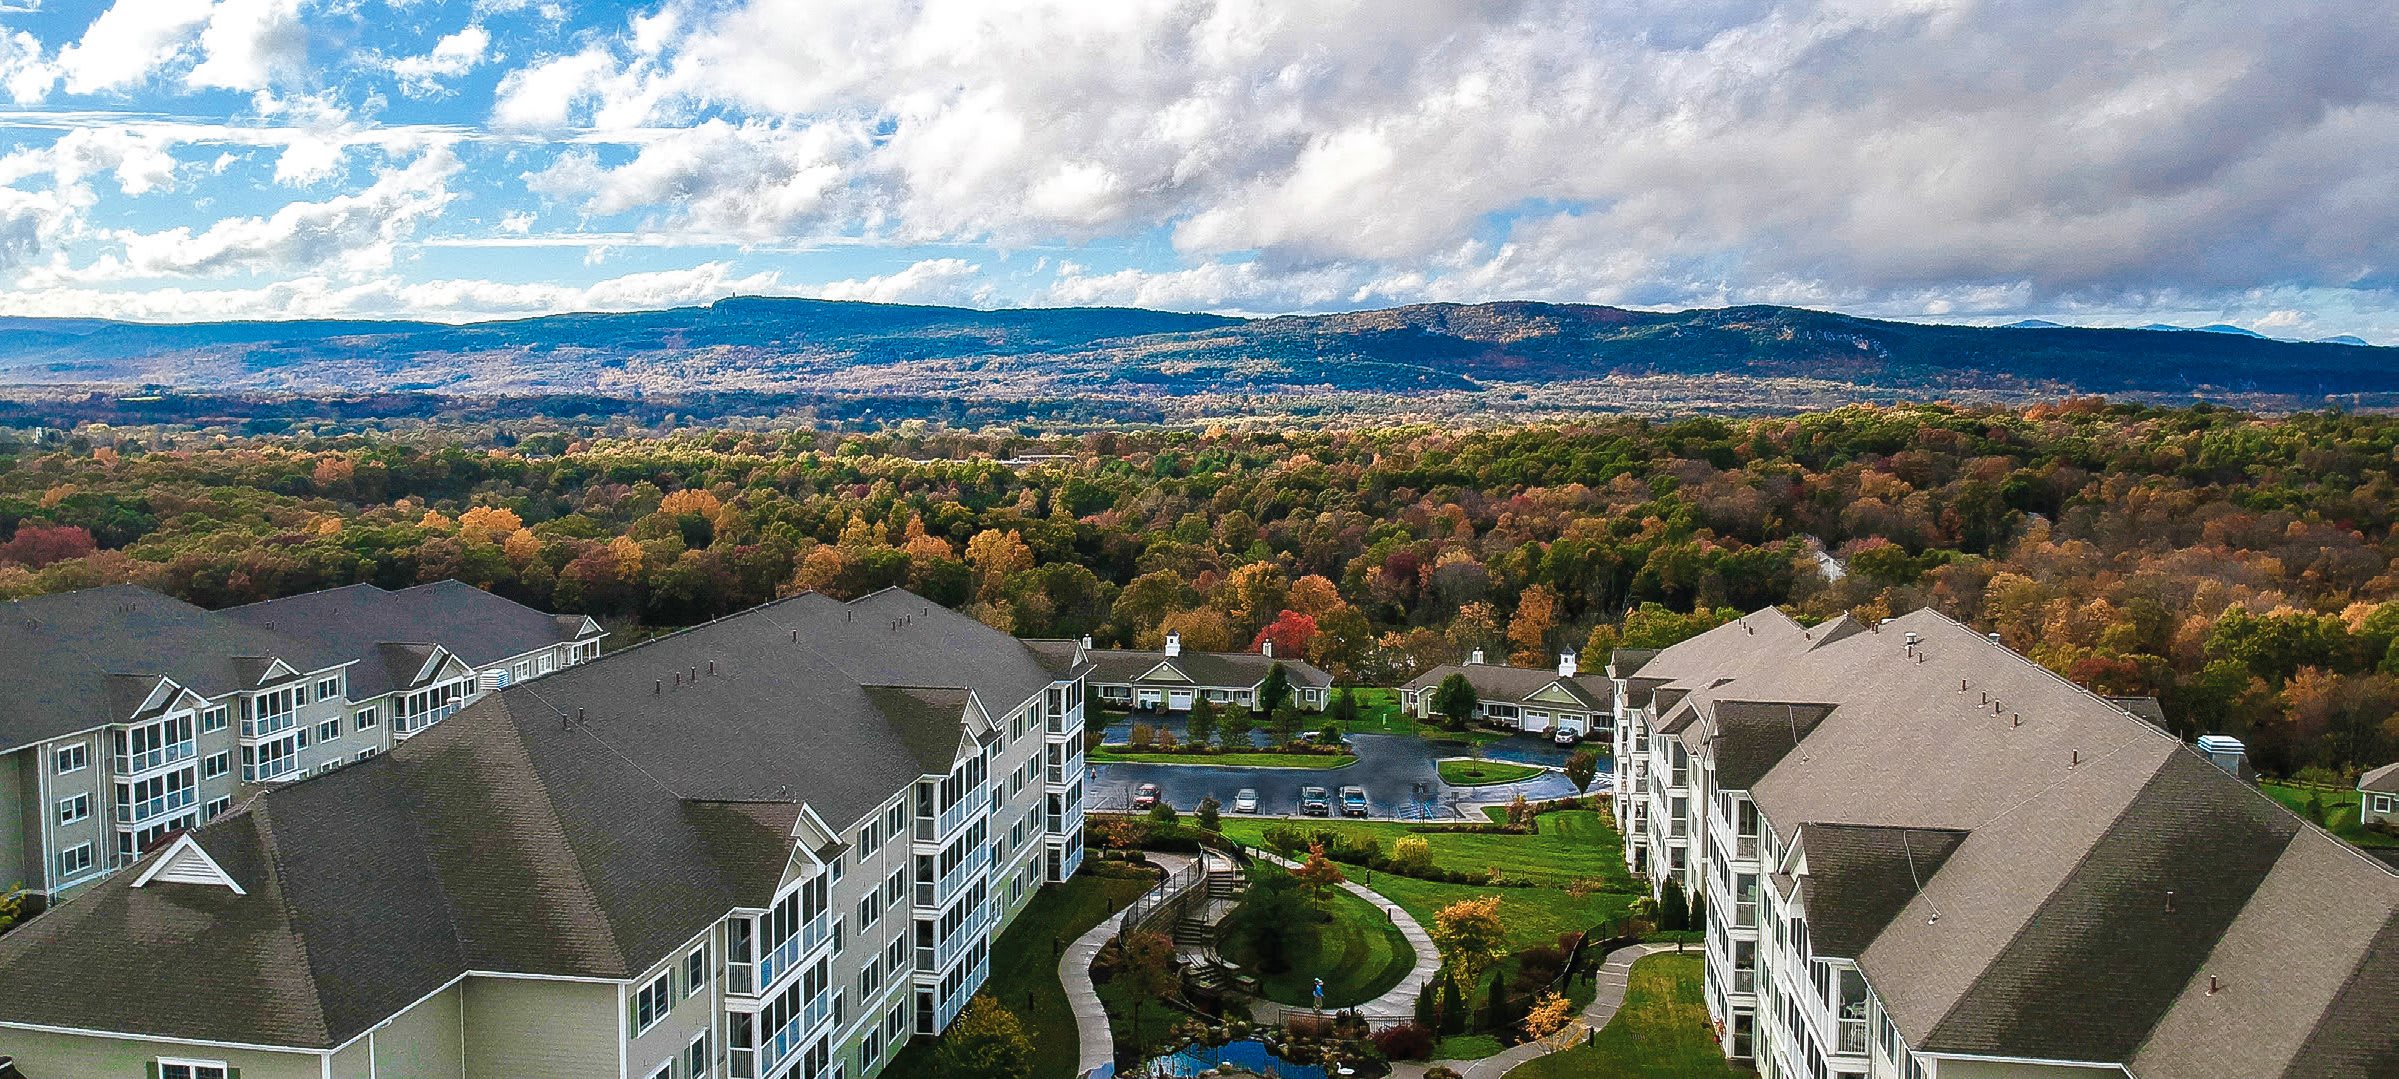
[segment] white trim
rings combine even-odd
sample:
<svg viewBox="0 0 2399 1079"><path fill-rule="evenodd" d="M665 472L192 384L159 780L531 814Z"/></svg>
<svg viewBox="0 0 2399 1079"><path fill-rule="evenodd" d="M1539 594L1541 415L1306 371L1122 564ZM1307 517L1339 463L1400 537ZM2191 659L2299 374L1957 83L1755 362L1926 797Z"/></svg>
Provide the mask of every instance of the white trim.
<svg viewBox="0 0 2399 1079"><path fill-rule="evenodd" d="M158 1044L199 1046L214 1049L231 1049L299 1055L326 1055L329 1050L163 1036L0 1020L0 1029L15 1029L44 1033L88 1037L99 1037Z"/></svg>
<svg viewBox="0 0 2399 1079"><path fill-rule="evenodd" d="M198 884L220 884L238 896L247 894L245 889L218 865L196 841L193 835L186 831L166 851L154 858L151 864L131 885L135 888L146 887L168 869L171 863L186 852L198 858L207 871L204 875L215 876L215 881L197 880L184 877L169 878L170 882ZM188 864L177 871L191 868Z"/></svg>

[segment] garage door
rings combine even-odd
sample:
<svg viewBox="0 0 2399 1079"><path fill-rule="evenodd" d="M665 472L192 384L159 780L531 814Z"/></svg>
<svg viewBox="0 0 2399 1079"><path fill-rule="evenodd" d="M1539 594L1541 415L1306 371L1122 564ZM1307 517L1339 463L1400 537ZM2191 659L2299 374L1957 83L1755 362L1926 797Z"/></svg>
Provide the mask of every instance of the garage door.
<svg viewBox="0 0 2399 1079"><path fill-rule="evenodd" d="M1188 710L1193 702L1193 692L1189 690L1170 690L1168 696L1168 710Z"/></svg>

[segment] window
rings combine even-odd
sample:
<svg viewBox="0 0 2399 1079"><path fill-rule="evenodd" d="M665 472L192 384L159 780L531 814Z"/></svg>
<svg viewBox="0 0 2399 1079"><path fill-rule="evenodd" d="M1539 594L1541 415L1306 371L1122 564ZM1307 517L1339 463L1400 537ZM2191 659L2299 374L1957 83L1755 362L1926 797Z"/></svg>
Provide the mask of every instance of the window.
<svg viewBox="0 0 2399 1079"><path fill-rule="evenodd" d="M93 850L90 842L60 851L58 856L60 879L71 879L90 870L93 865Z"/></svg>
<svg viewBox="0 0 2399 1079"><path fill-rule="evenodd" d="M830 879L837 884L842 880L845 872L846 856L838 854L832 860L829 867Z"/></svg>
<svg viewBox="0 0 2399 1079"><path fill-rule="evenodd" d="M2394 797L2390 795L2376 794L2374 801L2374 809L2376 813L2387 814L2392 813L2394 806Z"/></svg>
<svg viewBox="0 0 2399 1079"><path fill-rule="evenodd" d="M357 710L354 719L354 726L356 730L362 731L374 728L379 724L378 708L370 706Z"/></svg>
<svg viewBox="0 0 2399 1079"><path fill-rule="evenodd" d="M158 1079L229 1079L231 1071L225 1063L167 1059L162 1057L157 1063Z"/></svg>
<svg viewBox="0 0 2399 1079"><path fill-rule="evenodd" d="M338 677L319 680L316 685L316 697L320 700L329 699L339 695L340 682Z"/></svg>
<svg viewBox="0 0 2399 1079"><path fill-rule="evenodd" d="M688 954L685 963L685 993L687 997L698 993L705 987L709 979L708 951L705 944Z"/></svg>
<svg viewBox="0 0 2399 1079"><path fill-rule="evenodd" d="M635 1034L641 1034L654 1026L668 1014L673 1002L672 991L672 973L668 972L660 975L637 992L634 1006Z"/></svg>
<svg viewBox="0 0 2399 1079"><path fill-rule="evenodd" d="M87 745L76 744L60 748L55 754L54 767L56 774L64 775L81 771L89 765L89 750Z"/></svg>
<svg viewBox="0 0 2399 1079"><path fill-rule="evenodd" d="M216 753L204 758L201 773L203 779L211 779L223 776L230 770L230 751Z"/></svg>
<svg viewBox="0 0 2399 1079"><path fill-rule="evenodd" d="M662 1064L650 1075L649 1079L673 1079L673 1069L674 1061L670 1060Z"/></svg>
<svg viewBox="0 0 2399 1079"><path fill-rule="evenodd" d="M858 833L857 844L858 852L862 860L874 855L878 849L878 835L875 822L870 820Z"/></svg>
<svg viewBox="0 0 2399 1079"><path fill-rule="evenodd" d="M684 1054L687 1073L693 1079L702 1079L709 1075L710 1059L708 1048L708 1034L702 1031L689 1045Z"/></svg>
<svg viewBox="0 0 2399 1079"><path fill-rule="evenodd" d="M342 734L341 723L338 717L321 721L317 727L316 737L319 742L329 742L340 738Z"/></svg>
<svg viewBox="0 0 2399 1079"><path fill-rule="evenodd" d="M354 756L354 761L362 762L374 756L379 751L375 748L371 746L360 750Z"/></svg>
<svg viewBox="0 0 2399 1079"><path fill-rule="evenodd" d="M224 796L209 801L204 808L204 820L212 820L221 815L230 808L232 801L231 796Z"/></svg>
<svg viewBox="0 0 2399 1079"><path fill-rule="evenodd" d="M831 926L832 955L837 956L842 954L845 948L844 919L835 918Z"/></svg>
<svg viewBox="0 0 2399 1079"><path fill-rule="evenodd" d="M870 928L879 922L882 904L878 894L870 894L858 902L857 917L861 929Z"/></svg>
<svg viewBox="0 0 2399 1079"><path fill-rule="evenodd" d="M205 708L200 714L200 729L202 733L213 733L226 729L230 719L230 707L222 705Z"/></svg>
<svg viewBox="0 0 2399 1079"><path fill-rule="evenodd" d="M57 804L58 812L58 824L63 825L72 824L90 817L90 795L87 793L60 800Z"/></svg>

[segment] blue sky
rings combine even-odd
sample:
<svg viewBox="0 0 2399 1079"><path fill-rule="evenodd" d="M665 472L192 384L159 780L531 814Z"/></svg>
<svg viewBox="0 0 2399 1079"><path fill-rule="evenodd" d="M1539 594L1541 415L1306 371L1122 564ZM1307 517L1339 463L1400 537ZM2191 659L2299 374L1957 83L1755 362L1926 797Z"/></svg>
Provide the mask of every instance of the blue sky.
<svg viewBox="0 0 2399 1079"><path fill-rule="evenodd" d="M0 0L0 313L171 319L337 315L463 319L702 302L735 292L980 305L1103 303L1258 313L1520 298L1662 307L1785 302L1895 317L2117 325L2232 322L2283 337L2399 337L2399 22L2352 2L2039 3L2034 0L1321 0L1113 0L1107 4L924 0L720 0L613 6L560 0Z"/></svg>

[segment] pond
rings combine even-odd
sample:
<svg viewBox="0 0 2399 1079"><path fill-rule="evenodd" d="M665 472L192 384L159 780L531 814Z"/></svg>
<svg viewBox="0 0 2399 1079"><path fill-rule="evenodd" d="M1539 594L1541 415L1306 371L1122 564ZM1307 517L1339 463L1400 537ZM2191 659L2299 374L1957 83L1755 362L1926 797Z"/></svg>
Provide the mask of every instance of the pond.
<svg viewBox="0 0 2399 1079"><path fill-rule="evenodd" d="M1250 1074L1278 1079L1332 1079L1322 1065L1305 1065L1288 1062L1274 1055L1262 1041L1241 1039L1218 1046L1193 1045L1176 1053L1148 1060L1134 1075L1159 1079L1190 1079L1227 1063Z"/></svg>

